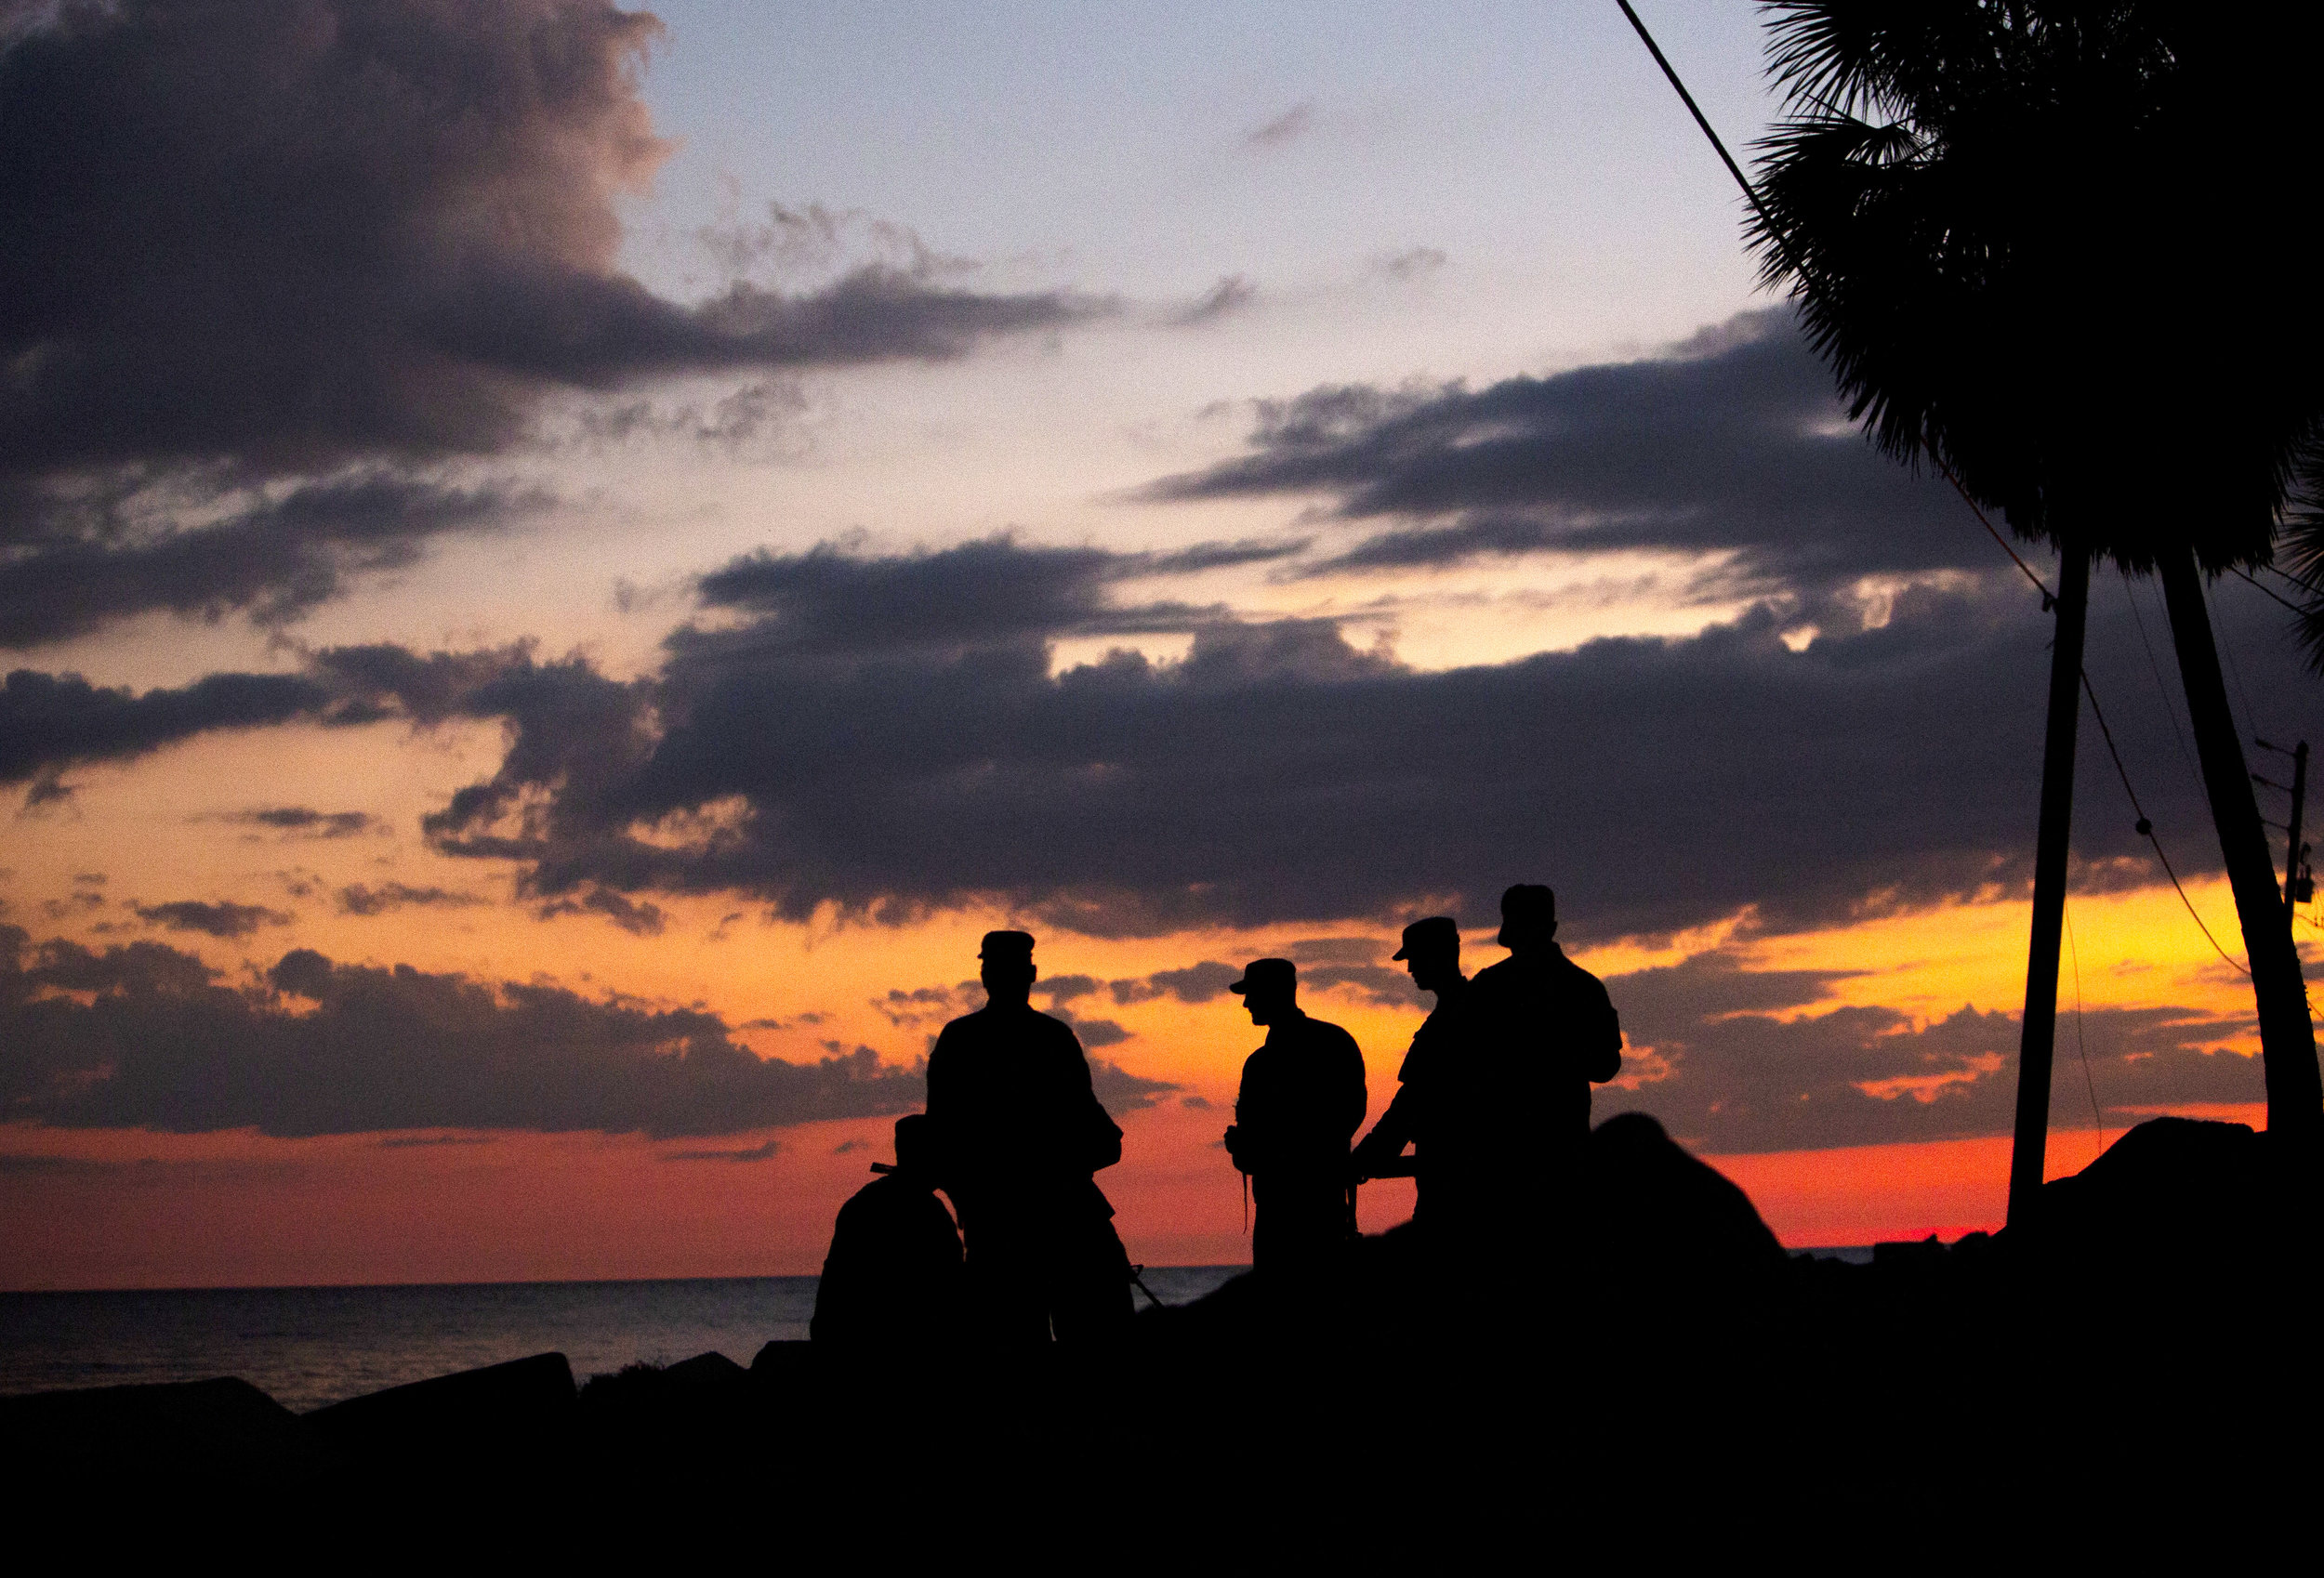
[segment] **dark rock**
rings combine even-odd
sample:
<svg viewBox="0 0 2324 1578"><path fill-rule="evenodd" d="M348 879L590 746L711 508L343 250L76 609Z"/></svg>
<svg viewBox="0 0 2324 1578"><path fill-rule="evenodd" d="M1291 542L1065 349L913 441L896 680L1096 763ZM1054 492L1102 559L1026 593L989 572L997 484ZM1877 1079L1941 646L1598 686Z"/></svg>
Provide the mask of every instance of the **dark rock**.
<svg viewBox="0 0 2324 1578"><path fill-rule="evenodd" d="M2040 1200L2040 1239L2051 1256L2149 1258L2161 1252L2178 1257L2242 1253L2268 1235L2277 1213L2265 1137L2240 1124L2162 1117L2135 1125L2079 1174L2045 1184Z"/></svg>
<svg viewBox="0 0 2324 1578"><path fill-rule="evenodd" d="M151 1481L173 1483L227 1481L272 1487L308 1485L326 1474L335 1457L310 1425L244 1380L223 1378L197 1382L103 1387L0 1399L0 1457L18 1485L99 1478L109 1483Z"/></svg>
<svg viewBox="0 0 2324 1578"><path fill-rule="evenodd" d="M615 1373L593 1376L579 1394L579 1448L588 1462L607 1469L660 1476L690 1476L737 1468L744 1459L763 1456L769 1432L754 1427L763 1400L750 1371L715 1350L666 1367L640 1362Z"/></svg>
<svg viewBox="0 0 2324 1578"><path fill-rule="evenodd" d="M1931 1233L1926 1239L1916 1241L1882 1241L1873 1245L1873 1265L1880 1268L1926 1267L1940 1262L1948 1252L1937 1234Z"/></svg>
<svg viewBox="0 0 2324 1578"><path fill-rule="evenodd" d="M722 1353L713 1350L665 1368L660 1373L665 1382L679 1390L698 1395L712 1395L723 1392L737 1393L748 1382L750 1372Z"/></svg>
<svg viewBox="0 0 2324 1578"><path fill-rule="evenodd" d="M1586 1150L1579 1220L1586 1256L1599 1274L1633 1278L1653 1283L1763 1283L1781 1275L1787 1263L1784 1251L1742 1189L1670 1138L1657 1120L1634 1111L1612 1117L1591 1132Z"/></svg>
<svg viewBox="0 0 2324 1578"><path fill-rule="evenodd" d="M553 1352L411 1384L330 1405L304 1416L323 1439L363 1462L422 1475L448 1462L486 1463L511 1468L536 1463L565 1446L574 1417L576 1394L566 1356Z"/></svg>
<svg viewBox="0 0 2324 1578"><path fill-rule="evenodd" d="M815 1351L812 1343L802 1340L775 1339L766 1342L757 1353L749 1368L754 1378L772 1378L812 1365L815 1361Z"/></svg>

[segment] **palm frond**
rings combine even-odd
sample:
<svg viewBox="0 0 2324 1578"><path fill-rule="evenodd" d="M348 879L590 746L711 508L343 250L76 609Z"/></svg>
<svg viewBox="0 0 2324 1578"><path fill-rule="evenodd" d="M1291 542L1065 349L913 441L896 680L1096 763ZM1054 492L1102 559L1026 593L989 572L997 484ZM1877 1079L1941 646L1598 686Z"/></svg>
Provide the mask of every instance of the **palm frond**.
<svg viewBox="0 0 2324 1578"><path fill-rule="evenodd" d="M2324 585L2324 440L2312 434L2297 454L2280 543L2280 557L2287 572L2309 588ZM2311 671L2324 676L2324 595L2312 590L2301 599L2303 607L2295 621L2295 631Z"/></svg>

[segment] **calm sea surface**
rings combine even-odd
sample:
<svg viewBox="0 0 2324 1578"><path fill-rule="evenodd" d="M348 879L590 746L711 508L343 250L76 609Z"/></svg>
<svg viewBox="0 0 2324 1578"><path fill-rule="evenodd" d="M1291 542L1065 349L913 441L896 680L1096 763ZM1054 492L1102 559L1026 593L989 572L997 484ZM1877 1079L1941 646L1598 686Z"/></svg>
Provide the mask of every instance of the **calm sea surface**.
<svg viewBox="0 0 2324 1578"><path fill-rule="evenodd" d="M407 1382L554 1349L567 1354L578 1380L639 1361L667 1363L715 1349L746 1365L767 1340L805 1338L819 1279L794 1277L636 1282L66 1293L0 1293L0 1395L69 1387L241 1376L297 1412ZM1243 1270L1244 1267L1146 1268L1144 1281L1168 1304L1190 1302Z"/></svg>

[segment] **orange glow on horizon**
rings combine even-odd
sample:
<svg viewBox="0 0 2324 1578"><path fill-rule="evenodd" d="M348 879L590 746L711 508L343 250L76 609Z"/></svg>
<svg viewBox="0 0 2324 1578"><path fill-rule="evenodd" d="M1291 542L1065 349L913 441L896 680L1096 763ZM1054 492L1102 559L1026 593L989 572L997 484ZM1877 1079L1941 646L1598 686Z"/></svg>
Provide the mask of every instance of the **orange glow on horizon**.
<svg viewBox="0 0 2324 1578"><path fill-rule="evenodd" d="M893 927L822 914L806 925L769 920L760 903L646 895L667 916L658 935L634 935L587 914L544 917L511 895L508 867L440 856L414 835L417 816L497 761L498 730L469 728L424 735L385 725L208 737L131 769L89 769L74 799L12 858L17 893L71 894L79 872L108 874L90 903L11 913L36 939L63 935L97 947L147 938L201 955L234 982L302 945L343 960L527 981L715 1011L758 1055L801 1062L866 1045L889 1064L910 1066L950 1008L898 1019L881 1007L888 993L971 982L980 932L1025 918L1000 909L950 911ZM833 1213L889 1146L886 1119L673 1142L627 1136L497 1134L426 1147L372 1134L308 1140L65 1131L0 1124L0 1151L12 1158L0 1229L0 1285L14 1287L803 1273L819 1266ZM1091 1056L1171 1087L1125 1119L1126 1161L1103 1178L1134 1257L1152 1264L1235 1263L1247 1257L1238 1181L1218 1149L1243 1059L1261 1039L1235 999L1116 1001L1106 984L1215 959L1235 964L1326 937L1386 967L1395 925L1378 920L1093 939L1033 925L1044 979L1086 975L1100 985L1065 1006L1128 1032ZM1579 961L1607 977L1720 949L1743 968L1837 971L1825 998L1777 1017L1880 1005L1925 1021L1970 1006L2015 1013L2022 993L2027 906L2015 901L1958 904L1786 937L1753 933L1747 915L1671 938L1594 942L1586 914L1568 915L1565 933ZM1861 1243L1996 1226L2007 1172L2006 1136L1948 1142L1713 1157L1791 1244ZM2180 1006L2249 1026L2249 982L2212 953L2169 888L2077 896L2062 1008ZM1308 992L1309 1009L1349 1028L1366 1055L1373 1116L1384 1108L1422 1004L1417 993L1386 1006L1353 988ZM272 796L366 811L381 829L327 841L261 835L217 817L249 801L254 782ZM187 898L255 903L296 918L232 940L156 930L128 905ZM392 882L473 893L477 903L361 915L334 901L344 886ZM2188 895L2224 941L2238 939L2225 879L2194 881ZM1409 1213L1410 1184L1367 1186L1363 1220L1374 1231ZM2095 1152L2091 1133L2053 1136L2052 1170L2073 1170ZM759 1162L659 1160L683 1150L746 1151L771 1140L776 1152ZM1475 969L1502 956L1472 914L1467 963ZM1652 1075L1651 1048L1632 1045L1630 1069ZM2250 1030L2217 1039L2255 1053Z"/></svg>

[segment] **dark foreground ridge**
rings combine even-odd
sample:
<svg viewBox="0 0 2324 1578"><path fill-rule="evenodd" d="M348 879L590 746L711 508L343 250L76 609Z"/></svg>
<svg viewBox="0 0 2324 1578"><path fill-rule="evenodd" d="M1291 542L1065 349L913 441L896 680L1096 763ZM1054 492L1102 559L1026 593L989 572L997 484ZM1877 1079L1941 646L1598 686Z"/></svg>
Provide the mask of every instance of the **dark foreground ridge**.
<svg viewBox="0 0 2324 1578"><path fill-rule="evenodd" d="M747 1369L717 1353L594 1377L577 1389L563 1356L548 1353L293 1414L238 1379L0 1399L0 1437L12 1486L151 1508L169 1495L235 1499L260 1486L281 1516L348 1530L416 1518L552 1521L563 1532L675 1515L698 1533L795 1545L899 1538L1000 1540L1029 1555L1166 1522L1319 1552L1421 1550L1564 1518L1653 1517L1639 1539L1712 1541L1789 1513L1832 1532L1857 1520L1934 1545L2026 1520L2093 1538L2166 1521L2246 1516L2262 1442L2314 1418L2315 1381L2271 1387L2238 1357L2259 1336L2313 1327L2316 1255L2311 1219L2274 1220L2269 1141L2241 1125L2162 1118L2139 1125L2080 1175L2048 1184L2043 1243L1998 1236L1882 1246L1869 1266L1787 1256L1737 1187L1633 1113L1591 1131L1580 1230L1505 1267L1445 1266L1410 1226L1359 1241L1332 1273L1292 1283L1251 1272L1189 1307L1146 1311L1119 1348L1001 1356L969 1348L912 1351L769 1342ZM2016 1335L2032 1326L2053 1338L2031 1355Z"/></svg>

